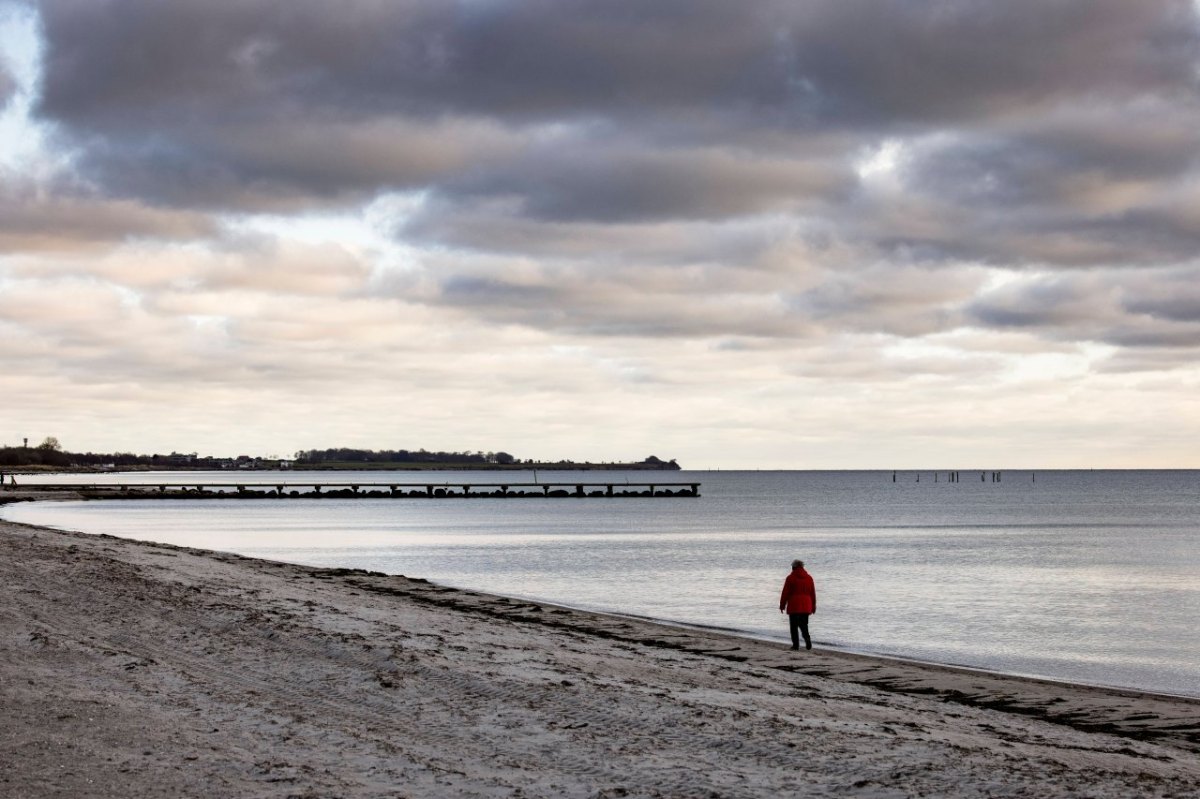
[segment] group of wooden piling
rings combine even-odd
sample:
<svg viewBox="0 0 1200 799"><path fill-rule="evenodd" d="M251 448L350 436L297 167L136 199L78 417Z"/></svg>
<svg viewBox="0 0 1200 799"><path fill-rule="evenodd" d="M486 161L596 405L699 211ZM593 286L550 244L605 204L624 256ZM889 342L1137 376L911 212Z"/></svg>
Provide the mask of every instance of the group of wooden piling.
<svg viewBox="0 0 1200 799"><path fill-rule="evenodd" d="M947 482L954 483L961 482L961 472L955 471L946 472ZM1002 472L998 471L990 472L991 482L996 483L1002 482ZM987 482L989 472L984 471L980 473L980 482ZM892 471L892 483L898 482L898 471ZM940 481L940 472L934 472L935 483ZM921 482L921 473L917 471L915 482ZM1036 483L1036 473L1031 473L1031 481Z"/></svg>

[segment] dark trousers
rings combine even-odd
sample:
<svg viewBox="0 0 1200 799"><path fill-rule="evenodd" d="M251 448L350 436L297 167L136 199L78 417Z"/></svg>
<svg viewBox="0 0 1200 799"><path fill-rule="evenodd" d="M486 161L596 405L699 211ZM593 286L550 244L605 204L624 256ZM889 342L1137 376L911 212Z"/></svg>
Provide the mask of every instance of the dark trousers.
<svg viewBox="0 0 1200 799"><path fill-rule="evenodd" d="M800 635L802 634L806 648L811 649L811 640L808 627L809 614L805 613L788 613L790 631L793 648L799 648Z"/></svg>

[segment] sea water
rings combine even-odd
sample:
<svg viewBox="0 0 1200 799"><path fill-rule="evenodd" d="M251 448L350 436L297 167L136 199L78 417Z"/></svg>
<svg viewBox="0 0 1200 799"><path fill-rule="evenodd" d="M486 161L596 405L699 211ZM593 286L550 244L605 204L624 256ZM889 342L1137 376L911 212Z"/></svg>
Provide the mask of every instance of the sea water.
<svg viewBox="0 0 1200 799"><path fill-rule="evenodd" d="M952 483L947 472L882 472L823 472L539 473L542 481L633 482L655 479L702 483L700 498L349 499L157 500L15 504L0 512L8 520L226 551L311 565L351 567L421 577L446 585L729 630L784 641L787 619L778 612L778 592L794 557L804 559L816 582L820 605L810 624L817 645L1056 679L1200 696L1200 471L961 471ZM485 483L534 481L530 473L353 473L355 481ZM112 481L229 480L228 473L97 476ZM346 474L239 474L237 482L329 479L346 481ZM49 476L36 482L78 482L79 476Z"/></svg>

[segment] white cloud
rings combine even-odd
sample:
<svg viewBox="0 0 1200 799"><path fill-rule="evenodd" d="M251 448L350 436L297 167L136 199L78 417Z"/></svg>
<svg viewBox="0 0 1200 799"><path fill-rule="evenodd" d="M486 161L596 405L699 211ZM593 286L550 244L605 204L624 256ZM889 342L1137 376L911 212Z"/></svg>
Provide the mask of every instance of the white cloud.
<svg viewBox="0 0 1200 799"><path fill-rule="evenodd" d="M464 17L442 2L362 5L357 15L315 3L292 5L283 25L274 0L229 5L185 0L121 0L101 7L52 1L0 10L1 91L11 99L0 114L0 381L10 425L81 448L287 452L304 447L343 445L507 450L522 457L623 459L655 453L694 466L1200 465L1180 443L1200 433L1194 402L1199 349L1200 107L1195 100L1195 31L1177 23L1194 2L1012 3L983 15L973 3L906 4L766 2L758 15L726 3L574 4L569 19L551 4L503 3ZM881 24L858 24L868 7Z"/></svg>
<svg viewBox="0 0 1200 799"><path fill-rule="evenodd" d="M901 188L899 171L908 148L900 139L888 138L864 153L854 164L855 172L866 185L872 188L893 191Z"/></svg>

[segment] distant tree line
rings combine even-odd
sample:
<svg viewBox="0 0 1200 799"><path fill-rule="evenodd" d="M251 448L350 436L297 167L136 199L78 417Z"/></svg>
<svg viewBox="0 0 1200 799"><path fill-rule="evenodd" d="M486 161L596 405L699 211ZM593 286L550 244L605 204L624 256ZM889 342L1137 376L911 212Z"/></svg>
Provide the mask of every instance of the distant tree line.
<svg viewBox="0 0 1200 799"><path fill-rule="evenodd" d="M508 465L516 462L516 458L507 452L451 452L419 450L413 451L404 449L394 450L377 450L346 448L317 449L296 452L296 464L313 465L328 463L436 463L459 464L493 464Z"/></svg>
<svg viewBox="0 0 1200 799"><path fill-rule="evenodd" d="M295 463L296 467L318 467L322 465L373 464L430 464L450 466L518 466L537 468L617 468L663 470L677 470L681 468L674 459L665 461L653 455L640 462L596 464L562 460L551 462L536 462L532 460L521 460L506 452L487 452L477 451L452 452L420 450L378 450L347 448L318 449L296 452Z"/></svg>
<svg viewBox="0 0 1200 799"><path fill-rule="evenodd" d="M34 466L38 465L58 467L69 466L77 456L64 452L57 438L47 437L41 444L35 447L14 447L8 446L0 448L0 465L11 466Z"/></svg>
<svg viewBox="0 0 1200 799"><path fill-rule="evenodd" d="M65 451L55 437L49 437L38 446L0 446L0 466L10 467L89 468L164 468L178 466L215 466L225 461L213 458L198 458L195 453L187 454L178 453L141 455L127 452L107 453L81 453ZM241 456L240 460L252 460L245 456ZM224 459L236 463L238 459Z"/></svg>
<svg viewBox="0 0 1200 799"><path fill-rule="evenodd" d="M506 452L476 451L453 452L403 449L377 450L350 448L328 448L296 452L294 466L311 468L335 468L368 468L372 464L413 464L415 468L458 467L575 468L678 470L679 466L674 460L664 461L652 455L641 462L592 464L563 460L552 462L523 461ZM201 457L194 453L179 453L143 455L125 452L109 453L76 453L65 451L56 437L49 437L37 446L0 446L0 467L11 469L74 469L91 470L276 468L290 465L275 459L265 459L242 455L232 458Z"/></svg>

